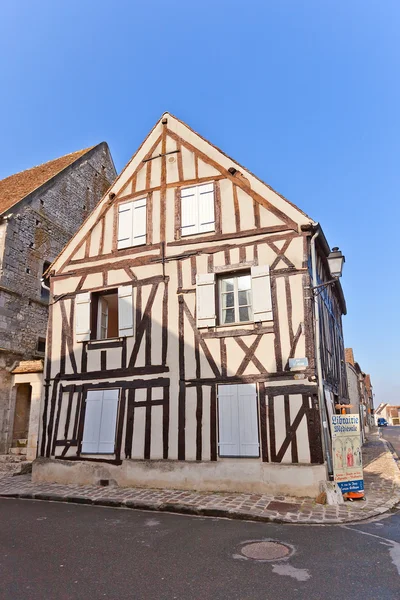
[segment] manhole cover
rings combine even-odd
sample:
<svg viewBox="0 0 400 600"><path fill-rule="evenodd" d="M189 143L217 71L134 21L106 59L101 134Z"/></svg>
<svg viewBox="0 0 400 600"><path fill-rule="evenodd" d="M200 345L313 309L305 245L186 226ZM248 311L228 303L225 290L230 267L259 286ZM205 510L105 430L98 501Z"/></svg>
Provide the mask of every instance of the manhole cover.
<svg viewBox="0 0 400 600"><path fill-rule="evenodd" d="M281 543L272 541L263 541L261 542L250 543L242 547L241 551L244 556L256 560L275 560L288 557L291 553L291 549L287 546Z"/></svg>

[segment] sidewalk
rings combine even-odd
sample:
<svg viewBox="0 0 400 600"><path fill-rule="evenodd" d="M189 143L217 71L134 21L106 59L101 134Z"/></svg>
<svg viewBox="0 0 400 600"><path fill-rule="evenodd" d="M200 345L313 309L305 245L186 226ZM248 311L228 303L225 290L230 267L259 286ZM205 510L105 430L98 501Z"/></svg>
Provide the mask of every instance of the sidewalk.
<svg viewBox="0 0 400 600"><path fill-rule="evenodd" d="M25 498L115 507L141 509L199 515L271 522L322 524L335 524L359 521L383 514L400 502L400 472L394 457L385 441L380 439L377 434L372 434L363 449L363 455L366 501L347 502L339 506L323 506L315 503L313 499L238 493L205 493L165 489L161 490L138 488L129 488L48 484L32 484L30 475L11 477L7 475L0 477L0 497Z"/></svg>

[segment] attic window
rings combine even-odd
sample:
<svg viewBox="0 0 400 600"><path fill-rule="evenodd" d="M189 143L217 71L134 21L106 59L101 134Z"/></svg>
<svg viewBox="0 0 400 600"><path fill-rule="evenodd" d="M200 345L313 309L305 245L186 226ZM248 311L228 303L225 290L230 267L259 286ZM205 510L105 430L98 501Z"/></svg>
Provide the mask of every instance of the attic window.
<svg viewBox="0 0 400 600"><path fill-rule="evenodd" d="M41 199L40 200L41 205L44 205L44 201L45 200Z"/></svg>
<svg viewBox="0 0 400 600"><path fill-rule="evenodd" d="M31 271L29 267L26 268L26 273L29 274L31 273Z"/></svg>

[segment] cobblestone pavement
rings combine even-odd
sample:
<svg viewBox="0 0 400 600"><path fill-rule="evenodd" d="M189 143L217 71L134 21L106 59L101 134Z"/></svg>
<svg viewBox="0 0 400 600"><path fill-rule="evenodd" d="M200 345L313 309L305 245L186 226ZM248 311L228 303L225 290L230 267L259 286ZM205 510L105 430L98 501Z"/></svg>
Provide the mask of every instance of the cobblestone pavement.
<svg viewBox="0 0 400 600"><path fill-rule="evenodd" d="M298 523L318 523L333 524L360 521L385 513L400 502L400 472L394 457L385 441L374 434L363 448L364 474L366 501L346 502L342 505L334 506L316 504L312 498L296 498L284 496L270 496L262 494L230 493L204 493L166 489L162 490L138 488L130 488L52 484L44 483L32 483L30 474L13 477L0 475L0 496L81 503L107 506L153 510L253 520Z"/></svg>

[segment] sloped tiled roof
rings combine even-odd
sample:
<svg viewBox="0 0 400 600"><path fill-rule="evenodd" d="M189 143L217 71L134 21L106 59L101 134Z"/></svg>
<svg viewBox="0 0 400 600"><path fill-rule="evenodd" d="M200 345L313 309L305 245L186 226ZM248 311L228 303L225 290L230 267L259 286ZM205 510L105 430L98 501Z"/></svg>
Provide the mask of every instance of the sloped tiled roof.
<svg viewBox="0 0 400 600"><path fill-rule="evenodd" d="M0 181L0 215L9 209L29 194L41 186L86 153L93 148L87 148L50 161L43 164L10 176Z"/></svg>
<svg viewBox="0 0 400 600"><path fill-rule="evenodd" d="M12 371L13 374L30 373L35 373L43 371L43 360L29 360L27 361L20 361L16 367Z"/></svg>

